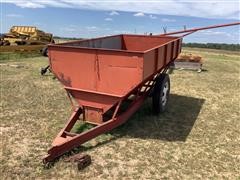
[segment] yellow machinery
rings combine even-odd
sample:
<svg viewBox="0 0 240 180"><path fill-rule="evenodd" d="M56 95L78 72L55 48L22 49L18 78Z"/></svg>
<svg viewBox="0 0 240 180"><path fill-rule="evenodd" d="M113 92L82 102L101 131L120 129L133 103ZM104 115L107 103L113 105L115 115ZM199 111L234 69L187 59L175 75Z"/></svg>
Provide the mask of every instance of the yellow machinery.
<svg viewBox="0 0 240 180"><path fill-rule="evenodd" d="M45 32L38 29L36 28L38 27L28 26L14 26L10 29L9 33L3 34L0 40L0 45L6 46L9 45L43 45L45 44L54 43L53 39L53 35L50 33L45 33Z"/></svg>

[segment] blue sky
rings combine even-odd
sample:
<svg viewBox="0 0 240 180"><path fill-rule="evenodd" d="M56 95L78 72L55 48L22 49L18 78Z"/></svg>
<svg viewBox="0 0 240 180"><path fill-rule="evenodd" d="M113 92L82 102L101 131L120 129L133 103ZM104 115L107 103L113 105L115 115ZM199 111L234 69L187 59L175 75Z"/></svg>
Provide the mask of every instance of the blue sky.
<svg viewBox="0 0 240 180"><path fill-rule="evenodd" d="M222 0L214 1L179 1L175 0L149 1L129 1L123 0L117 1L100 1L50 0L0 0L1 4L1 33L7 32L12 25L26 25L35 26L47 32L50 32L57 36L89 38L115 34L128 33L134 33L141 34L148 33L159 34L163 32L163 27L167 27L167 31L169 32L183 29L184 24L188 28L235 22L240 21L240 14L239 1L227 1ZM202 31L191 35L184 39L185 42L197 42L236 43L240 43L240 26Z"/></svg>

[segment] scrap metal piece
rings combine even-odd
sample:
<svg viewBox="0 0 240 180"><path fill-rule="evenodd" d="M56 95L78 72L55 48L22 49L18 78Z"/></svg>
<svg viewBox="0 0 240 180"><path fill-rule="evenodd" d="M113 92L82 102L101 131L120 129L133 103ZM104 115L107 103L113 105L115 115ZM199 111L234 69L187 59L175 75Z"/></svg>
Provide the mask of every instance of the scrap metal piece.
<svg viewBox="0 0 240 180"><path fill-rule="evenodd" d="M79 159L77 160L78 166L78 170L82 170L83 169L91 164L91 157L88 155L84 155L86 156L83 156Z"/></svg>
<svg viewBox="0 0 240 180"><path fill-rule="evenodd" d="M70 162L75 163L76 161L78 168L78 170L82 170L83 169L91 164L91 156L86 154L82 154L80 153L75 155L74 155L65 160L66 162Z"/></svg>

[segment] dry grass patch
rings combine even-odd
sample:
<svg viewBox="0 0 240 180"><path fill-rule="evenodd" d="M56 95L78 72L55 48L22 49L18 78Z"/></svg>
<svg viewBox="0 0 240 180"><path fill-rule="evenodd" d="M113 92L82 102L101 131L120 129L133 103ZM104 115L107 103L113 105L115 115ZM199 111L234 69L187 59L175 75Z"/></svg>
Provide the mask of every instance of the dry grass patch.
<svg viewBox="0 0 240 180"><path fill-rule="evenodd" d="M239 54L223 51L202 50L186 48L185 51L200 54L205 58L204 67L207 71L200 73L189 71L175 71L171 76L171 98L167 112L158 117L151 115L151 99L147 100L138 112L125 124L120 127L85 144L80 150L92 156L93 164L79 173L75 165L64 162L61 158L51 169L46 169L42 166L41 158L50 146L51 142L58 132L62 128L70 114L71 108L64 90L58 82L50 75L40 77L39 68L47 64L47 59L40 57L16 60L4 61L5 65L1 66L1 122L0 127L1 147L1 179L32 179L36 178L43 179L74 179L78 178L101 179L159 179L164 178L169 179L203 179L207 178L220 179L235 179L240 177L240 155L239 146L240 138L239 105L239 71L240 65ZM11 64L19 64L22 68L17 68Z"/></svg>

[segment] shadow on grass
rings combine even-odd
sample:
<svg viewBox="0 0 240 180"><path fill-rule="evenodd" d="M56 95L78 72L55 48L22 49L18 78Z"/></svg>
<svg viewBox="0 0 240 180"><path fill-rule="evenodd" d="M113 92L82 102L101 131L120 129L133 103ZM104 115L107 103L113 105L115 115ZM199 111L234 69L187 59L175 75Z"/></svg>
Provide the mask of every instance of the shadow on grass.
<svg viewBox="0 0 240 180"><path fill-rule="evenodd" d="M177 95L175 94L171 94L168 106L167 111L160 115L156 116L152 114L151 99L148 99L145 103L131 119L125 123L125 124L111 132L114 135L123 135L136 138L149 139L156 139L168 141L185 141L192 129L200 111L205 100L191 97Z"/></svg>
<svg viewBox="0 0 240 180"><path fill-rule="evenodd" d="M109 142L117 139L123 136L132 138L153 139L157 139L167 141L186 141L187 138L192 129L200 111L205 100L196 98L171 94L168 106L167 111L157 116L152 114L152 102L150 98L146 100L144 104L126 123L108 133L112 136L107 140L99 142L96 146L83 146L78 149L84 150L91 149L103 145Z"/></svg>

